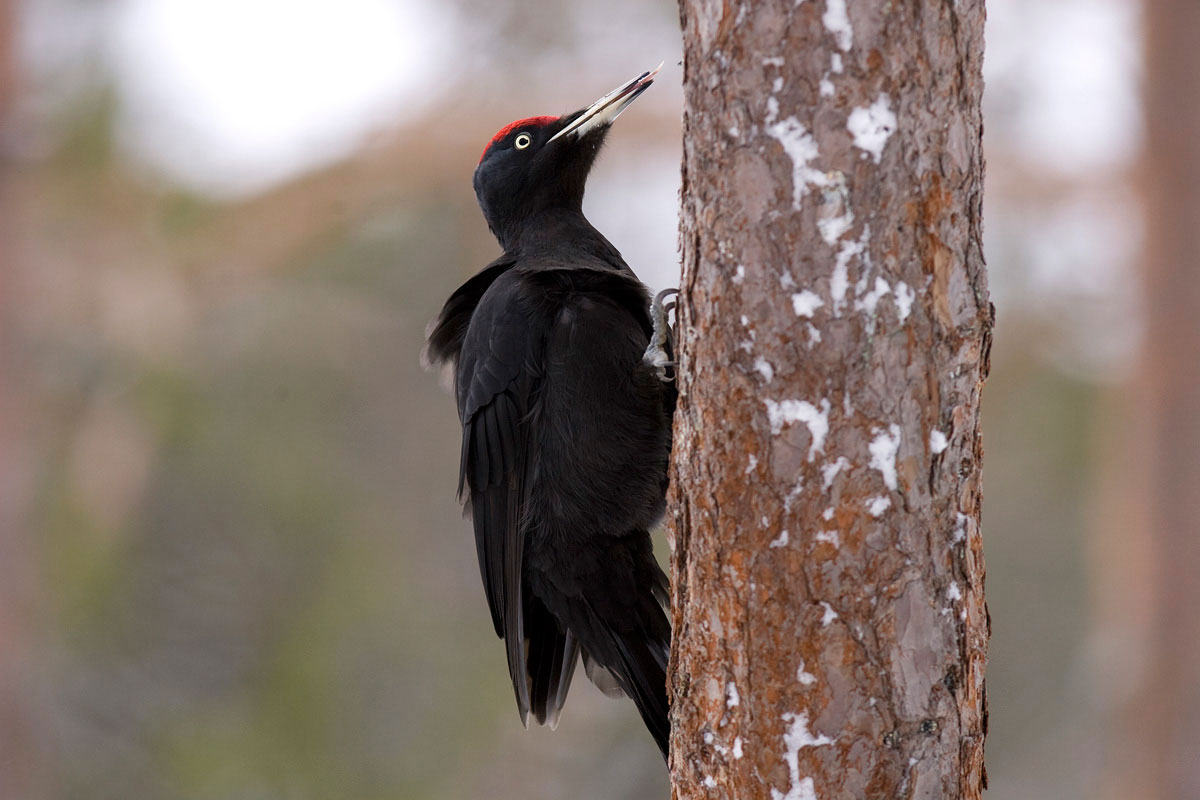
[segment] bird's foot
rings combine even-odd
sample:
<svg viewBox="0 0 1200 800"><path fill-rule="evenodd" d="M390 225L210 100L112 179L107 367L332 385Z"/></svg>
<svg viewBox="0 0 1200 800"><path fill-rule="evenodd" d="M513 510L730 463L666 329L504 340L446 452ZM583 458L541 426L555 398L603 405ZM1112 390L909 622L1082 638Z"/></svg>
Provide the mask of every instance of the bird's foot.
<svg viewBox="0 0 1200 800"><path fill-rule="evenodd" d="M678 289L672 288L661 291L654 297L649 310L653 328L651 338L643 357L643 362L653 369L660 380L664 382L669 382L675 380L675 369L677 362L673 360L674 348L674 337L669 318L670 313L675 309L676 303L674 299L666 301L667 296L678 295Z"/></svg>

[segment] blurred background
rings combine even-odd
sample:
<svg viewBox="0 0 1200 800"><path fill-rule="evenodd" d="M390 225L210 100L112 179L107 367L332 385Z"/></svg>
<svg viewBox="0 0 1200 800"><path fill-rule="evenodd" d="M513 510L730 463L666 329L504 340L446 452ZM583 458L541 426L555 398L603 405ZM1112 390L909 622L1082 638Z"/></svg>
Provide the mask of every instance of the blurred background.
<svg viewBox="0 0 1200 800"><path fill-rule="evenodd" d="M0 0L0 798L458 798L667 797L666 771L630 703L613 703L579 679L558 732L521 729L478 579L471 537L455 501L458 427L451 397L417 362L426 326L450 291L498 253L471 194L471 171L492 132L515 118L573 110L662 59L668 64L653 89L621 119L589 186L585 210L652 287L675 283L681 59L677 10L672 0L558 3L491 0ZM995 800L1098 797L1131 734L1129 708L1147 668L1142 631L1152 613L1145 540L1114 523L1134 514L1124 493L1129 421L1145 351L1144 96L1146 10L1138 0L988 0L986 253L999 320L985 400L985 535L991 617L989 774ZM1200 88L1178 102L1200 104Z"/></svg>

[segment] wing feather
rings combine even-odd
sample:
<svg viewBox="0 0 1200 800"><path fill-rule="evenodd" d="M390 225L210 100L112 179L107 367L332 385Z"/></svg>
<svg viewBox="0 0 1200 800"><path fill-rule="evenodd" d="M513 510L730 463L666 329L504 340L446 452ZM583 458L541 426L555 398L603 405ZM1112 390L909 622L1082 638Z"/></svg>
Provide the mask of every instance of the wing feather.
<svg viewBox="0 0 1200 800"><path fill-rule="evenodd" d="M505 639L508 665L523 722L527 722L531 705L527 661L522 572L525 540L526 474L530 462L528 416L538 388L536 366L541 360L542 343L535 314L523 300L518 274L506 272L493 281L481 296L463 336L458 364L457 393L465 443L459 484L469 489L479 562L492 619L498 635Z"/></svg>

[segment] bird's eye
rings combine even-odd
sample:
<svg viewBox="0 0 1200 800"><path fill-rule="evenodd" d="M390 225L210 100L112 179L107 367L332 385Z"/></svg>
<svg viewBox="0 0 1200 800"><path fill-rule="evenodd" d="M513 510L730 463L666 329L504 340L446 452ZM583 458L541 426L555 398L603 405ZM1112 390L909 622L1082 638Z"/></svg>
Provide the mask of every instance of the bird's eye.
<svg viewBox="0 0 1200 800"><path fill-rule="evenodd" d="M514 146L519 150L523 150L530 146L533 138L527 133L521 133L514 139Z"/></svg>

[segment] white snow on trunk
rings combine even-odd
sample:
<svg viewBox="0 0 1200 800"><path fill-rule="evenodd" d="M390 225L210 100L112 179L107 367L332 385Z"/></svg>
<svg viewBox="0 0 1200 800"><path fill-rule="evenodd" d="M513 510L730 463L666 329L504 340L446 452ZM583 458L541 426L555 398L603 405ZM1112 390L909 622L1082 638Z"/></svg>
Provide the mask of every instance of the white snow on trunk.
<svg viewBox="0 0 1200 800"><path fill-rule="evenodd" d="M880 94L872 106L855 108L848 117L847 128L853 137L855 146L870 154L876 164L880 163L887 141L897 128L898 123L896 115L890 108L890 97L886 94Z"/></svg>
<svg viewBox="0 0 1200 800"><path fill-rule="evenodd" d="M894 291L898 317L901 322L905 321L911 312L912 305L915 299L915 291L904 282L902 281L897 283Z"/></svg>
<svg viewBox="0 0 1200 800"><path fill-rule="evenodd" d="M789 773L789 787L786 794L774 788L770 789L772 800L816 800L815 787L811 777L800 777L798 752L803 748L829 745L833 743L833 739L819 734L814 736L808 729L808 712L801 712L800 714L787 713L782 716L789 725L783 736L785 750L784 757Z"/></svg>
<svg viewBox="0 0 1200 800"><path fill-rule="evenodd" d="M822 399L820 409L805 400L789 400L776 401L767 398L765 402L772 433L778 435L785 426L798 422L803 422L808 426L812 439L809 454L810 462L817 452L823 452L824 442L829 429L828 415L831 407L828 399Z"/></svg>
<svg viewBox="0 0 1200 800"><path fill-rule="evenodd" d="M893 423L887 432L879 432L869 445L869 450L871 457L870 467L881 472L885 485L894 492L898 485L896 463L896 457L900 443L900 427Z"/></svg>
<svg viewBox="0 0 1200 800"><path fill-rule="evenodd" d="M845 0L826 0L826 10L822 18L823 25L834 37L840 49L846 51L850 49L853 39L853 32L848 16Z"/></svg>
<svg viewBox="0 0 1200 800"><path fill-rule="evenodd" d="M818 295L813 292L808 290L803 291L792 295L792 302L794 311L797 316L811 318L816 309L824 305L823 301Z"/></svg>

